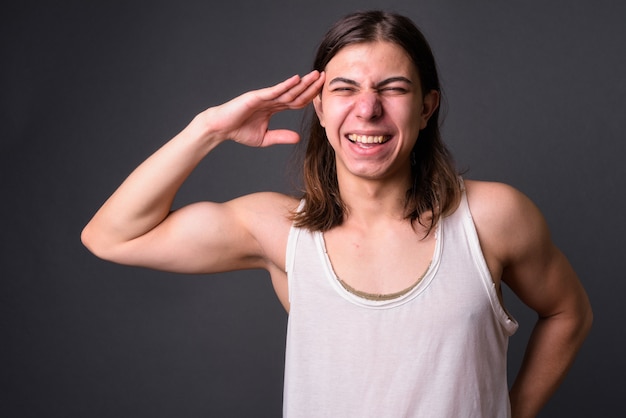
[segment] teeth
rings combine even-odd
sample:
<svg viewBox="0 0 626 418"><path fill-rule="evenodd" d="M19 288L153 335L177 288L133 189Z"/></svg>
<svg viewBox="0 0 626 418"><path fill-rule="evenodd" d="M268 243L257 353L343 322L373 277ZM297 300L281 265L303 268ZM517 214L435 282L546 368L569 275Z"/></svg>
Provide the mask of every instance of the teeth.
<svg viewBox="0 0 626 418"><path fill-rule="evenodd" d="M371 136L365 135L349 134L348 139L352 141L352 142L370 144L376 143L380 144L384 142L385 142L385 136Z"/></svg>

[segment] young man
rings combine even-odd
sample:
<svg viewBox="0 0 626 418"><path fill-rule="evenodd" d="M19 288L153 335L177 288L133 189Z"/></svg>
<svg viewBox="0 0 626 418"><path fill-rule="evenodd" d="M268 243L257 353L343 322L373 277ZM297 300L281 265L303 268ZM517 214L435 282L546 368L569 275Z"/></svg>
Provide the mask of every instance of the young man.
<svg viewBox="0 0 626 418"><path fill-rule="evenodd" d="M365 12L347 16L330 29L319 48L313 72L301 77L295 76L275 86L250 92L200 114L179 134L138 167L101 208L85 228L82 240L96 255L115 262L183 273L205 273L260 268L269 271L277 295L289 313L285 378L284 416L327 416L530 417L537 414L564 377L591 325L591 310L586 294L567 260L552 243L541 213L525 196L507 185L460 180L438 133L439 82L431 50L418 29L405 17L381 12ZM268 131L270 117L281 110L302 108L312 102L315 109L305 157L305 195L300 199L275 193L255 193L222 204L201 202L170 212L175 193L198 163L215 147L228 139L254 147L298 142L298 133L284 130ZM507 339L518 327L500 303L502 281L539 315L522 368L509 395L506 374Z"/></svg>

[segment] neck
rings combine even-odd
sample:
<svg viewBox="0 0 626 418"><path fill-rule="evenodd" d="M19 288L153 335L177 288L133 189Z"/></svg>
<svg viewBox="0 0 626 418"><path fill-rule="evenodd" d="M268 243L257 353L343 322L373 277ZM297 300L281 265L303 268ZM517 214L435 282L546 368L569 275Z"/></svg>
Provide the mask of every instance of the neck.
<svg viewBox="0 0 626 418"><path fill-rule="evenodd" d="M408 181L389 181L375 180L343 181L338 178L341 197L348 210L346 218L347 222L363 223L365 225L371 225L377 222L388 220L404 220L406 193L409 187Z"/></svg>

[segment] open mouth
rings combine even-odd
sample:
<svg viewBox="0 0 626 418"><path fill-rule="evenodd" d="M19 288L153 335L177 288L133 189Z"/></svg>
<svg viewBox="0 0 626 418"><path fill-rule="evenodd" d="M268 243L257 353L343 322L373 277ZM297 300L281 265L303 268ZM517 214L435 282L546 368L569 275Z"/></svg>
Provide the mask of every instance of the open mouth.
<svg viewBox="0 0 626 418"><path fill-rule="evenodd" d="M365 144L381 144L386 142L392 137L385 135L366 135L350 134L346 136L350 141L354 143Z"/></svg>

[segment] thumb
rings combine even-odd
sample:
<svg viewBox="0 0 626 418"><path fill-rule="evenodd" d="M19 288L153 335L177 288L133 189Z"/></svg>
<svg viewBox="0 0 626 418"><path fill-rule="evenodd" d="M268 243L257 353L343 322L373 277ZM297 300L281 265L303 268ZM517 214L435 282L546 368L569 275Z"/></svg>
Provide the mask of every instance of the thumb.
<svg viewBox="0 0 626 418"><path fill-rule="evenodd" d="M300 141L300 135L296 132L291 130L283 129L278 129L276 130L268 130L264 136L262 145L263 147L268 146L279 144L294 144Z"/></svg>

